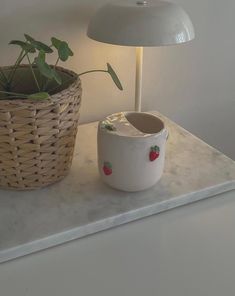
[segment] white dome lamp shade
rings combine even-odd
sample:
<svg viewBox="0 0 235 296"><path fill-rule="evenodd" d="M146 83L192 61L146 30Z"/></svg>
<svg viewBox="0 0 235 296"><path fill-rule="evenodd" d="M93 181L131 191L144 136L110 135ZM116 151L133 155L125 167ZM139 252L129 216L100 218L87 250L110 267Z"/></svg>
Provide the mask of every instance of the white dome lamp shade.
<svg viewBox="0 0 235 296"><path fill-rule="evenodd" d="M125 46L133 46L137 47L136 52L136 78L135 101L135 110L140 112L141 108L142 76L143 47L150 46L159 46L172 45L184 43L194 39L194 29L191 20L185 11L178 5L170 2L150 0L116 0L118 1L108 3L99 9L90 21L87 32L88 37L101 42Z"/></svg>

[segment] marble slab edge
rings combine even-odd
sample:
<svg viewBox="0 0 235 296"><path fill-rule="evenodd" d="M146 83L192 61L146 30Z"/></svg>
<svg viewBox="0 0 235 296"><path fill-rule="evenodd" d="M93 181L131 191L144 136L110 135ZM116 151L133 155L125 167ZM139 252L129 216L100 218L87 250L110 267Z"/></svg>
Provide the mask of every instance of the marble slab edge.
<svg viewBox="0 0 235 296"><path fill-rule="evenodd" d="M139 208L132 210L110 217L103 219L84 225L51 235L47 237L33 241L29 243L20 245L5 251L0 251L0 263L2 263L24 256L63 244L95 233L113 228L118 226L157 214L169 210L208 198L216 196L229 191L235 190L235 180L217 185L200 191L188 193L166 201L158 202Z"/></svg>

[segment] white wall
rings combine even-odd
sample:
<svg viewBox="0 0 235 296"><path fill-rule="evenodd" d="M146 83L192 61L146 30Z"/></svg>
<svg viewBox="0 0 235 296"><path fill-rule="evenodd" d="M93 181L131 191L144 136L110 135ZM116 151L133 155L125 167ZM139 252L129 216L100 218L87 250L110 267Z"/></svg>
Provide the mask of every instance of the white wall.
<svg viewBox="0 0 235 296"><path fill-rule="evenodd" d="M154 48L146 48L144 54L144 69L143 110L149 110L157 109L226 154L235 159L235 31L235 20L234 16L235 6L235 0L174 0L174 2L181 4L189 14L195 26L196 38L192 43L181 46ZM0 64L12 63L15 50L7 45L8 41L15 38L20 38L24 32L46 41L53 35L63 38L69 41L75 53L75 57L65 65L79 73L87 69L105 67L105 62L109 61L117 71L123 83L125 89L122 93L114 87L110 79L103 74L93 74L82 79L83 85L82 121L96 120L110 113L122 110L128 110L133 108L134 94L134 70L135 65L134 48L120 47L100 43L87 39L86 34L86 28L89 19L99 6L109 1L106 0L1 0L0 21Z"/></svg>

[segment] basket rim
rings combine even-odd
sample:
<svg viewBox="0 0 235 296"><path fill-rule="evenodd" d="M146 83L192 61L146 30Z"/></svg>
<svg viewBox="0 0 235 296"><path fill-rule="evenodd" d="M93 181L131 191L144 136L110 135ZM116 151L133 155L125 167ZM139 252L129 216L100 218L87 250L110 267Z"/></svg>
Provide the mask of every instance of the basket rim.
<svg viewBox="0 0 235 296"><path fill-rule="evenodd" d="M78 87L81 91L81 81L77 73L69 69L60 66L56 66L56 69L70 76L70 77L74 77L75 80L66 88L52 95L50 95L48 99L39 100L27 99L0 99L0 105L27 105L31 106L38 105L44 105L53 104L54 102L58 102L58 100L63 99L63 97L69 90ZM21 64L18 68L29 68L29 65L25 64ZM3 66L2 69L7 69L11 68L11 66Z"/></svg>

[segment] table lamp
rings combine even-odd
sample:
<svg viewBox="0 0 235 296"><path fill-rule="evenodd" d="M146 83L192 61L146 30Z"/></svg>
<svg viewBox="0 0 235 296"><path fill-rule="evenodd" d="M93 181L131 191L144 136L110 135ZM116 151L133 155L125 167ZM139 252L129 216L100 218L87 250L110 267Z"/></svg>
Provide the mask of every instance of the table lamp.
<svg viewBox="0 0 235 296"><path fill-rule="evenodd" d="M188 42L194 38L194 29L191 20L185 11L179 6L170 2L150 0L119 0L109 3L100 8L93 17L90 22L88 27L87 34L90 38L101 42L125 46L136 46L136 73L135 96L135 111L141 111L142 76L143 52L143 47L173 45Z"/></svg>

